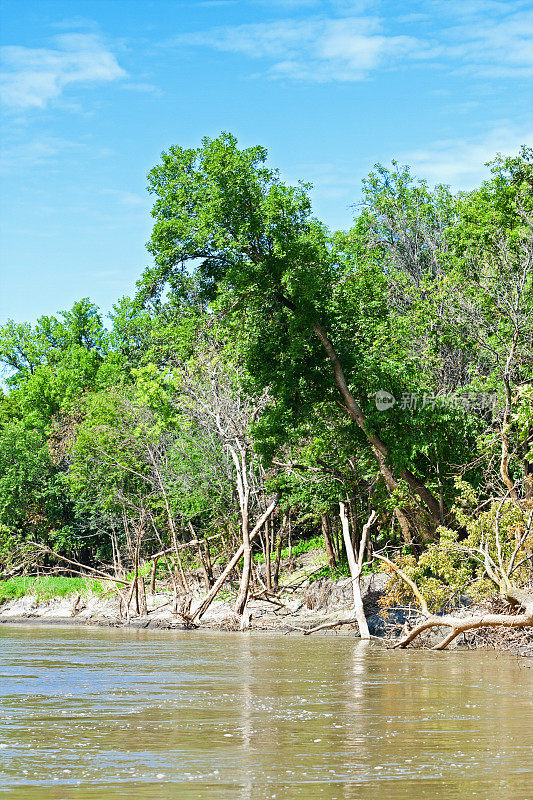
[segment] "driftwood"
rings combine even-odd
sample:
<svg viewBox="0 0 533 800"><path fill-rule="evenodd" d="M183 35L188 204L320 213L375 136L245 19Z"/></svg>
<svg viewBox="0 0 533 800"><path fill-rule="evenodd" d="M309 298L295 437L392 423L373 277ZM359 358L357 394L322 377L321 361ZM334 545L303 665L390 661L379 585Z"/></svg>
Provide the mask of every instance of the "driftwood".
<svg viewBox="0 0 533 800"><path fill-rule="evenodd" d="M350 618L337 620L324 623L312 628L307 629L299 628L295 628L293 629L302 631L304 635L309 635L316 632L323 630L330 629L337 627L348 624L353 624L358 623L357 617L352 617ZM367 637L360 637L362 638L369 639L370 635Z"/></svg>

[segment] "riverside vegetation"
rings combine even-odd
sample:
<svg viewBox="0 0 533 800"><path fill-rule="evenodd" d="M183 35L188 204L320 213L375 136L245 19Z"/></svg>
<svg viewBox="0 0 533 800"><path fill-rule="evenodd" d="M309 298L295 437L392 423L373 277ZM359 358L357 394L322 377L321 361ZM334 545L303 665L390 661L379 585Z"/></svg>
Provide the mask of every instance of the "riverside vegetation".
<svg viewBox="0 0 533 800"><path fill-rule="evenodd" d="M390 169L378 165L363 183L363 196L350 231L331 231L312 215L308 184L287 185L268 164L264 147L240 148L233 135L223 134L192 149L171 146L148 176L155 224L148 248L154 260L138 281L136 297L119 300L106 327L95 305L85 298L56 317L41 317L34 326L10 321L0 329L0 356L6 369L6 390L0 396L0 597L6 599L32 592L42 597L111 589L117 595L123 617L146 610L146 590L166 587L173 595L173 614L188 627L197 626L219 592L230 592L235 618L246 628L250 597L276 603L294 565L294 554L321 547L327 564L316 569L320 577L350 575L353 589L352 615L363 638L370 636L360 590L362 571L383 570L391 577L380 602L383 616L393 608L416 608L415 626L406 628L395 644L403 648L429 629L446 629L437 648L477 629L526 630L533 626L533 150L524 146L517 156L494 158L489 179L473 191L453 195L444 185L431 188L395 162Z"/></svg>

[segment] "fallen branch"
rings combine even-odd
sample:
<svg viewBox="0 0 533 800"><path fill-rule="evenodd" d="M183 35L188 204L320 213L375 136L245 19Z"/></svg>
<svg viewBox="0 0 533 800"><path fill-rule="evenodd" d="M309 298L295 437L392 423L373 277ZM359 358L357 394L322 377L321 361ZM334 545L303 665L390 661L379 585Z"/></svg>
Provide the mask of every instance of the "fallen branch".
<svg viewBox="0 0 533 800"><path fill-rule="evenodd" d="M286 606L274 595L270 593L265 589L257 594L252 594L250 598L251 600L268 602L275 605L279 608L285 608Z"/></svg>
<svg viewBox="0 0 533 800"><path fill-rule="evenodd" d="M451 615L435 615L430 612L425 599L416 585L398 565L383 556L375 554L377 558L387 563L412 590L420 604L422 613L426 618L403 636L398 642L393 645L393 649L404 648L426 630L443 627L450 628L450 632L431 649L436 650L443 650L458 636L462 633L484 627L500 627L519 628L533 626L533 598L532 594L509 584L507 579L501 583L502 595L515 606L524 608L524 613L518 614L483 614L464 618Z"/></svg>
<svg viewBox="0 0 533 800"><path fill-rule="evenodd" d="M330 629L344 625L357 623L358 621L357 617L353 617L351 618L338 620L324 623L313 628L307 629L301 629L305 635L309 635L313 633L317 632L321 630Z"/></svg>
<svg viewBox="0 0 533 800"><path fill-rule="evenodd" d="M229 575L242 557L244 553L244 545L241 545L230 560L204 600L200 604L191 616L191 623L196 619L201 618L211 604ZM250 542L256 537L264 524L269 518L275 509L278 503L280 495L277 494L266 510L256 523L249 536Z"/></svg>
<svg viewBox="0 0 533 800"><path fill-rule="evenodd" d="M0 574L0 580L8 580L13 577L22 572L28 567L28 563L22 563L15 567L10 570L10 571Z"/></svg>
<svg viewBox="0 0 533 800"><path fill-rule="evenodd" d="M77 569L69 569L69 570L85 577L89 577L86 572L80 572L76 570L85 570L89 572L100 579L123 585L129 585L130 582L125 580L114 577L97 569L60 555L46 546L36 544L35 547L42 553L53 556L53 557L66 563Z"/></svg>
<svg viewBox="0 0 533 800"><path fill-rule="evenodd" d="M393 649L404 648L424 631L434 627L447 627L451 629L447 636L431 649L436 650L441 650L447 647L457 636L468 631L483 627L502 627L519 628L533 625L533 611L518 615L506 614L490 614L461 618L448 615L444 616L433 615L416 626L410 631L398 642L393 645Z"/></svg>

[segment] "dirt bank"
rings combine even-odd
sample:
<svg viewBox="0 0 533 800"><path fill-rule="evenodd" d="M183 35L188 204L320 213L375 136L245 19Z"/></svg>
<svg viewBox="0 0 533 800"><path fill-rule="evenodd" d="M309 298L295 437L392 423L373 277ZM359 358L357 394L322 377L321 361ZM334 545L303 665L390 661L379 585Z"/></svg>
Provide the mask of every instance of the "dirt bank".
<svg viewBox="0 0 533 800"><path fill-rule="evenodd" d="M120 613L119 600L115 593L91 594L85 597L77 595L43 601L31 595L8 601L0 609L0 623L30 623L135 627L150 628L184 628L183 619L173 611L172 595L164 592L147 595L148 614L139 615L131 611L127 619ZM252 630L279 631L283 632L302 631L319 625L353 617L351 606L351 583L349 579L305 582L296 589L282 591L276 601L253 599L248 604L249 617L248 627ZM377 574L363 578L362 591L372 635L383 635L386 628L401 628L405 616L388 623L380 616L377 601L387 581L387 576ZM215 600L201 620L203 628L238 630L242 624L232 611L233 596ZM349 624L337 629L345 633L357 636L357 625ZM192 600L192 609L201 600L202 594L196 591Z"/></svg>
<svg viewBox="0 0 533 800"><path fill-rule="evenodd" d="M117 594L111 591L105 594L76 595L43 601L30 595L4 603L0 608L0 624L35 624L122 627L156 629L183 629L187 627L182 618L173 611L173 597L164 591L147 595L147 613L140 615L131 610L127 618L121 615ZM350 579L326 580L313 581L305 580L295 588L285 588L274 602L256 598L249 602L245 629L299 635L312 628L353 618L351 583ZM390 577L386 574L375 574L362 579L362 596L371 635L391 643L405 630L405 626L416 624L417 610L389 609L386 615L382 614L378 602ZM466 636L461 636L453 643L452 648L487 648L505 651L522 656L533 657L533 630L481 629ZM214 601L201 620L201 628L234 631L242 629L243 620L233 613L234 595L226 591L221 598ZM358 628L355 622L325 629L313 635L358 636ZM415 645L431 647L442 639L442 632L434 630L427 632ZM455 609L454 613L467 616L478 610L465 600ZM202 600L204 593L197 589L192 598L192 610Z"/></svg>

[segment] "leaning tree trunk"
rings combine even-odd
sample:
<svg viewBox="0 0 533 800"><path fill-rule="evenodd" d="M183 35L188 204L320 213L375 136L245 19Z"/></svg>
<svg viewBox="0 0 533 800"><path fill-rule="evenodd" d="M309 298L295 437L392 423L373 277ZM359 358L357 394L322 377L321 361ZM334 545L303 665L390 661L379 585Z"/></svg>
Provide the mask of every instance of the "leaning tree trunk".
<svg viewBox="0 0 533 800"><path fill-rule="evenodd" d="M367 421L359 404L350 390L339 358L325 328L319 321L315 320L311 325L312 331L321 343L333 367L334 382L342 397L345 410L350 418L359 426L371 447L388 492L391 496L399 488L393 473L387 463L388 449L385 444L377 434L373 432ZM438 501L422 482L408 469L400 471L400 477L405 480L415 495L426 507L436 527L441 524L441 509ZM400 525L405 542L411 541L411 524L409 518L400 506L396 506L394 513ZM277 293L278 298L285 307L294 312L295 308L294 302L281 291L281 286Z"/></svg>
<svg viewBox="0 0 533 800"><path fill-rule="evenodd" d="M370 429L361 408L354 397L349 388L339 359L334 347L322 325L314 322L313 331L322 344L333 366L334 378L335 383L343 399L348 416L360 427L372 449L388 492L392 495L399 487L391 469L387 463L388 449L379 436ZM414 493L425 505L435 525L441 525L441 509L438 501L422 482L409 469L405 469L400 472L400 477L405 480ZM398 506L393 510L401 528L403 537L406 542L411 541L411 525L408 517L403 509Z"/></svg>
<svg viewBox="0 0 533 800"><path fill-rule="evenodd" d="M243 556L244 550L244 545L241 545L229 561L222 573L216 581L208 594L191 616L191 621L198 619L204 614L215 598L230 574ZM279 500L279 495L276 495L264 513L259 519L249 535L250 544L255 539L265 522L271 515L275 509Z"/></svg>

